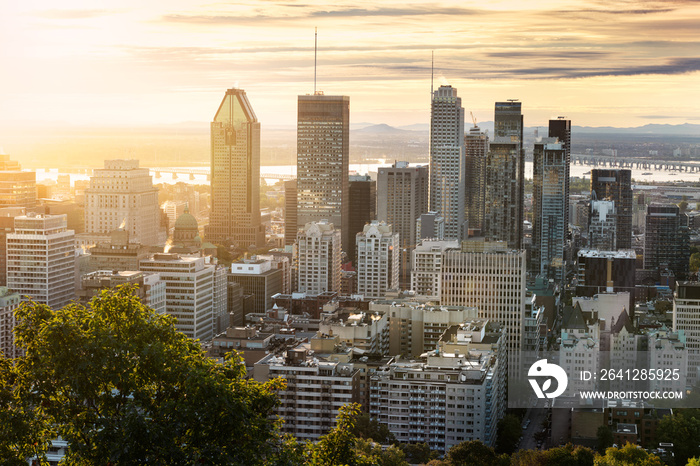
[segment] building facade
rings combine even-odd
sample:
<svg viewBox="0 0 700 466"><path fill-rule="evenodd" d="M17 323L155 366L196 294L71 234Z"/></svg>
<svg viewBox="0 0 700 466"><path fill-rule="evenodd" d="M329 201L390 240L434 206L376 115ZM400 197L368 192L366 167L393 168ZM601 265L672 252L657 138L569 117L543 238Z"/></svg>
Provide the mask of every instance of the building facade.
<svg viewBox="0 0 700 466"><path fill-rule="evenodd" d="M14 232L6 234L7 258L7 287L23 296L28 296L36 302L49 305L53 309L61 308L75 298L75 236L73 231L66 228L67 222L65 215L48 216L44 215L29 214L25 216L15 217Z"/></svg>
<svg viewBox="0 0 700 466"><path fill-rule="evenodd" d="M439 212L445 220L445 238L460 239L464 236L464 207L465 203L464 188L465 172L464 149L464 111L461 100L457 95L457 90L448 85L439 87L433 94L431 104L429 191L429 198L430 210Z"/></svg>
<svg viewBox="0 0 700 466"><path fill-rule="evenodd" d="M673 204L648 204L647 209L644 240L644 269L660 269L667 268L671 270L676 278L681 280L687 278L690 254L689 243L689 233L687 225L687 217L684 221L685 214L681 213L679 207Z"/></svg>
<svg viewBox="0 0 700 466"><path fill-rule="evenodd" d="M122 271L108 270L100 270L86 274L81 277L81 288L77 293L78 301L84 304L88 304L92 298L98 295L102 290L124 285L134 285L138 287L133 293L140 298L142 303L155 310L157 313L162 314L166 312L166 295L165 282L161 281L159 273L150 273L126 270Z"/></svg>
<svg viewBox="0 0 700 466"><path fill-rule="evenodd" d="M327 96L322 94L298 96L297 145L297 224L300 228L308 223L326 220L334 225L341 232L342 250L347 252L351 241L349 226L349 96Z"/></svg>
<svg viewBox="0 0 700 466"><path fill-rule="evenodd" d="M207 241L216 242L230 242L239 248L260 247L265 243L265 229L261 222L259 202L260 194L260 125L244 90L234 88L227 90L211 124L211 209L209 221L205 234Z"/></svg>
<svg viewBox="0 0 700 466"><path fill-rule="evenodd" d="M299 230L297 239L298 245L298 291L310 294L318 294L329 291L334 292L340 292L341 258L341 232L336 229L333 224L323 221L315 223L307 223L304 228Z"/></svg>
<svg viewBox="0 0 700 466"><path fill-rule="evenodd" d="M120 228L127 230L131 239L135 242L150 246L164 245L166 238L166 232L160 228L161 211L158 204L158 190L153 185L151 176L147 168L139 168L139 160L104 160L104 169L95 169L91 178L89 188L85 190L85 231L91 233L108 233Z"/></svg>
<svg viewBox="0 0 700 466"><path fill-rule="evenodd" d="M15 311L19 306L21 302L21 297L18 293L14 292L3 285L0 289L0 352L8 359L21 356L21 350L15 345L14 338L14 329L16 322Z"/></svg>
<svg viewBox="0 0 700 466"><path fill-rule="evenodd" d="M487 156L489 149L489 139L487 133L481 131L479 127L475 124L465 136L465 152L466 156L465 185L465 194L466 198L465 203L465 217L469 230L477 231L481 231L483 227L485 211L485 203L487 171L486 172L487 160Z"/></svg>
<svg viewBox="0 0 700 466"><path fill-rule="evenodd" d="M632 233L633 199L631 183L631 170L627 169L593 169L591 172L591 198L595 200L610 200L614 202L616 213L616 222L617 226L616 241L616 248L621 249L632 249Z"/></svg>
<svg viewBox="0 0 700 466"><path fill-rule="evenodd" d="M347 260L352 261L353 265L357 266L356 242L354 241L358 233L362 232L365 225L372 221L377 219L377 182L368 175L349 175L349 204L350 213L348 226L351 240L348 246L347 253Z"/></svg>
<svg viewBox="0 0 700 466"><path fill-rule="evenodd" d="M37 205L37 197L36 174L34 171L22 171L21 166L19 163L10 159L9 155L0 152L0 208L9 207L19 207L32 208Z"/></svg>
<svg viewBox="0 0 700 466"><path fill-rule="evenodd" d="M393 231L392 226L383 222L373 221L372 223L365 225L363 231L356 234L357 254L357 293L363 295L367 298L379 298L384 296L387 290L399 290L399 270L400 266L399 257L400 253L399 238L399 233Z"/></svg>

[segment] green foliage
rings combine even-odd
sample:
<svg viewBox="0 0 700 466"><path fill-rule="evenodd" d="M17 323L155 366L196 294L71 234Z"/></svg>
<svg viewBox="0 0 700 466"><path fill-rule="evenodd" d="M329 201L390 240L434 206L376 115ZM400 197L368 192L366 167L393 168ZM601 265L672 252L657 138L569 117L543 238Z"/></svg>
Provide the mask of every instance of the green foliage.
<svg viewBox="0 0 700 466"><path fill-rule="evenodd" d="M613 434L610 428L602 424L597 430L597 450L601 455L605 453L606 449L612 446L614 442Z"/></svg>
<svg viewBox="0 0 700 466"><path fill-rule="evenodd" d="M355 450L376 465L381 466L408 466L404 452L398 447L393 445L384 450L381 445L369 439L365 439L357 438L355 446Z"/></svg>
<svg viewBox="0 0 700 466"><path fill-rule="evenodd" d="M437 458L437 452L431 451L427 443L423 442L424 443L406 444L402 444L401 447L405 453L406 457L409 462L414 464L419 463L427 463L431 460Z"/></svg>
<svg viewBox="0 0 700 466"><path fill-rule="evenodd" d="M512 454L518 446L518 441L522 434L522 429L520 419L513 415L507 415L499 421L497 428L497 433L496 452L501 453Z"/></svg>
<svg viewBox="0 0 700 466"><path fill-rule="evenodd" d="M674 453L677 464L683 464L689 459L693 457L700 456L700 449L698 445L700 442L700 411L696 410L676 410L673 416L665 416L659 423L657 430L660 434L659 439L660 442L669 442L674 444Z"/></svg>
<svg viewBox="0 0 700 466"><path fill-rule="evenodd" d="M593 466L595 454L592 450L579 446L575 447L570 444L541 451L537 450L522 450L513 454L511 461L511 466L538 466L542 465L553 466Z"/></svg>
<svg viewBox="0 0 700 466"><path fill-rule="evenodd" d="M604 456L598 456L595 460L595 466L663 466L663 462L656 456L648 453L643 449L631 444L627 443L623 448L608 448Z"/></svg>
<svg viewBox="0 0 700 466"><path fill-rule="evenodd" d="M227 464L263 464L279 439L272 413L277 401L275 391L283 386L283 382L276 380L263 384L245 379L245 368L237 356L231 356L221 365L205 356L197 342L190 340L175 329L172 317L157 314L138 300L128 286L104 292L91 301L90 308L72 304L58 311L32 302L17 309L16 343L26 350L26 356L15 361L14 402L18 416L32 416L40 423L22 436L22 447L37 442L43 449L46 440L60 436L69 442L70 449L65 462L75 465L125 465L146 463L156 465Z"/></svg>
<svg viewBox="0 0 700 466"><path fill-rule="evenodd" d="M447 452L446 460L450 466L497 466L499 462L498 458L493 448L489 447L478 441L467 441L454 446Z"/></svg>
<svg viewBox="0 0 700 466"><path fill-rule="evenodd" d="M369 439L384 445L388 444L392 444L397 441L386 425L379 423L377 419L373 419L366 413L360 413L355 417L352 432L355 436L364 439Z"/></svg>
<svg viewBox="0 0 700 466"><path fill-rule="evenodd" d="M700 269L700 252L695 252L690 255L689 264L689 270L691 273L695 273L699 271Z"/></svg>
<svg viewBox="0 0 700 466"><path fill-rule="evenodd" d="M698 458L691 458L688 462L686 466L700 466L700 459Z"/></svg>

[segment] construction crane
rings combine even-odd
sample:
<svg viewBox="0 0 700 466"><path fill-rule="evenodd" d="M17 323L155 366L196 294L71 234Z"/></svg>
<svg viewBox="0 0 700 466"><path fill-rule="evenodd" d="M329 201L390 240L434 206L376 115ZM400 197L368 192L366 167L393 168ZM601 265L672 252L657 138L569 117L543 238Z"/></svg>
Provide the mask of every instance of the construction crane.
<svg viewBox="0 0 700 466"><path fill-rule="evenodd" d="M473 116L473 112L470 111L470 114L475 128L477 125L477 121L474 115Z"/></svg>

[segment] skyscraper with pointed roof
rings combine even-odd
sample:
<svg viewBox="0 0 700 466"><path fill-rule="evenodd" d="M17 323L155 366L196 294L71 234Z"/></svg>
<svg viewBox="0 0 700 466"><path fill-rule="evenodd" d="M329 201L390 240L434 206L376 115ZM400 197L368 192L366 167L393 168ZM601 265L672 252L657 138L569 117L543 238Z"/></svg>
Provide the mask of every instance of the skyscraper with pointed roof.
<svg viewBox="0 0 700 466"><path fill-rule="evenodd" d="M209 223L205 235L207 240L213 242L228 242L241 248L258 247L263 246L265 239L265 231L260 218L259 198L260 180L260 125L244 90L232 88L227 90L211 124L211 211Z"/></svg>

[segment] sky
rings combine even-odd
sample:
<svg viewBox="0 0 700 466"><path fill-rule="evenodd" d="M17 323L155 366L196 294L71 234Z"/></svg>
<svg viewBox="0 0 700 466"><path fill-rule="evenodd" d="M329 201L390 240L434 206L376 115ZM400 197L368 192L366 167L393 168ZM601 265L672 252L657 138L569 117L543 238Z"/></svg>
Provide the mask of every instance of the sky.
<svg viewBox="0 0 700 466"><path fill-rule="evenodd" d="M526 125L539 125L556 116L568 116L574 125L630 127L653 123L700 123L700 1L561 0L420 2L339 0L333 3L310 0L247 0L232 2L181 0L73 0L1 1L0 10L0 126L61 123L102 126L119 125L135 126L211 121L227 87L243 87L262 125L293 126L296 122L296 95L314 92L314 28L318 28L317 88L328 94L350 95L351 122L384 123L396 126L428 122L431 79L431 56L434 52L434 87L447 83L457 88L468 116L470 111L478 121L492 120L494 101L521 99Z"/></svg>

